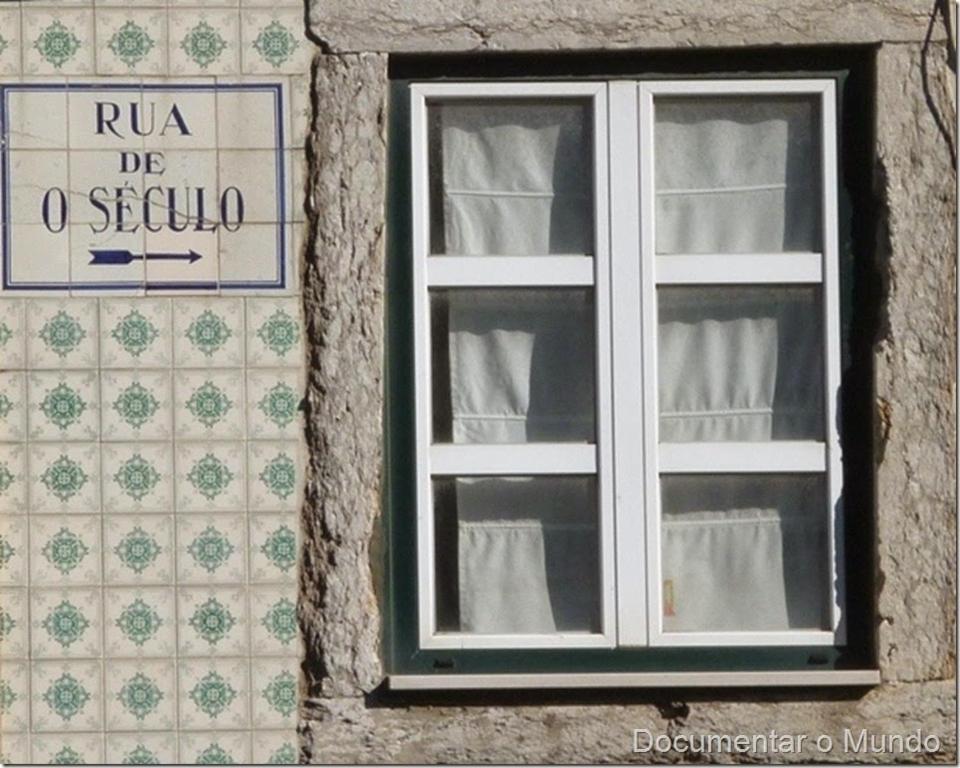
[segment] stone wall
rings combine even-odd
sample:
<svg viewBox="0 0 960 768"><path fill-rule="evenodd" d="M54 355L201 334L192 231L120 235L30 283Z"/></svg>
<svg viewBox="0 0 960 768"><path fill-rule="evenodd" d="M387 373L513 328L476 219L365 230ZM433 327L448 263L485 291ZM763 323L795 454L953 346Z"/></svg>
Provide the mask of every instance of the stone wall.
<svg viewBox="0 0 960 768"><path fill-rule="evenodd" d="M955 552L956 174L955 74L949 66L946 27L933 2L898 0L838 4L822 0L705 4L695 1L469 2L353 0L336 4L314 0L308 7L309 32L324 52L314 62L314 115L309 215L313 231L304 280L311 364L309 387L311 464L305 512L306 540L301 619L308 637L308 695L301 712L302 750L309 761L512 762L674 761L680 754L632 755L633 728L672 734L780 731L831 735L836 743L824 753L810 748L782 759L867 760L842 751L844 729L903 734L918 728L941 737L941 750L923 759L948 762L956 757ZM876 45L876 261L883 279L880 324L875 341L877 459L877 648L883 684L871 691L683 692L559 695L536 694L430 695L388 705L375 690L383 678L375 578L381 553L370 554L381 512L382 454L385 121L388 55L396 53L681 48L696 56L696 47L854 44ZM868 759L897 760L891 752ZM774 760L777 756L758 754L750 760Z"/></svg>

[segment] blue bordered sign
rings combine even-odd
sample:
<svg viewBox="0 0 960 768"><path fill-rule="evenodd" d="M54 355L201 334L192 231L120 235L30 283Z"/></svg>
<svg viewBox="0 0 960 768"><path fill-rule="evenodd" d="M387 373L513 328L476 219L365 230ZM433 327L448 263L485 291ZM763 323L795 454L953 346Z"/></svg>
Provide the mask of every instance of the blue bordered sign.
<svg viewBox="0 0 960 768"><path fill-rule="evenodd" d="M263 82L157 83L60 82L0 84L0 216L2 220L2 290L39 292L139 290L182 291L287 289L289 239L287 121L283 85Z"/></svg>

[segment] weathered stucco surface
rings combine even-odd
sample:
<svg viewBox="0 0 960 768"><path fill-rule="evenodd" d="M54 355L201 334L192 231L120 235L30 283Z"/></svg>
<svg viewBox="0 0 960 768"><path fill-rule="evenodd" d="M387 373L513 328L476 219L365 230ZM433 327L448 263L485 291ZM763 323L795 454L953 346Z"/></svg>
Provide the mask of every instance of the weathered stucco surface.
<svg viewBox="0 0 960 768"><path fill-rule="evenodd" d="M315 0L309 10L310 30L328 51L315 62L311 187L308 205L313 239L305 267L305 302L309 325L308 440L311 452L309 485L304 513L305 550L300 613L307 641L307 696L301 715L304 757L311 761L498 762L650 761L652 756L630 755L633 728L649 728L655 733L753 733L775 727L783 732L841 735L844 727L903 734L920 727L945 739L938 760L950 761L956 753L955 552L955 178L949 141L955 145L954 76L946 64L942 25L936 23L925 62L922 51L933 2L739 2L733 3L659 2L387 2L377 0L331 3ZM875 356L878 448L877 482L878 654L884 684L863 696L846 692L817 701L822 692L730 693L710 698L674 690L669 699L646 692L583 703L574 697L536 701L503 695L493 704L435 697L432 705L385 706L379 696L364 697L383 681L379 611L370 554L380 513L382 437L385 131L388 56L375 51L724 46L847 42L877 43L877 257L885 288ZM802 753L786 759L854 760L837 745L831 754ZM902 760L909 756L889 754L860 759Z"/></svg>

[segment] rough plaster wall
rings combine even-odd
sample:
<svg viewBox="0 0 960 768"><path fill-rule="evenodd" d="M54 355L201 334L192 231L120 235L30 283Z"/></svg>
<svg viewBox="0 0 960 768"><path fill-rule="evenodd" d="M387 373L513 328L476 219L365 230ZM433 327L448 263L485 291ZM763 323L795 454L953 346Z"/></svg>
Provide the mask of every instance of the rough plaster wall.
<svg viewBox="0 0 960 768"><path fill-rule="evenodd" d="M312 172L307 205L312 244L303 276L305 315L308 342L307 435L309 458L303 522L304 538L300 609L307 655L304 667L308 696L350 696L372 688L380 681L379 640L379 612L370 567L370 543L380 506L383 351L384 216L386 57L380 54L338 57L319 57L314 66L314 128L307 147Z"/></svg>
<svg viewBox="0 0 960 768"><path fill-rule="evenodd" d="M877 256L885 281L884 328L877 347L878 481L879 657L885 684L862 697L838 692L836 700L813 700L823 693L733 693L711 700L677 691L678 705L657 704L649 693L584 706L578 697L531 704L507 695L493 704L454 706L441 696L432 705L386 706L378 696L363 698L381 682L378 615L368 551L380 508L384 172L385 162L386 56L375 54L320 55L315 70L315 120L310 211L315 245L306 270L306 305L312 351L309 408L311 468L305 517L307 547L302 588L302 615L308 646L308 692L301 723L304 757L315 762L628 761L632 729L727 733L769 729L839 735L845 726L899 734L917 727L949 738L937 760L954 760L956 712L954 625L955 460L954 427L955 176L946 142L931 113L932 103L954 137L953 76L946 67L942 43L931 46L925 90L920 53L932 3L772 3L698 6L684 17L683 4L671 3L669 13L618 2L573 5L569 3L471 4L469 15L448 4L362 1L337 5L313 3L313 33L329 51L584 47L888 41L878 51L878 195L883 206ZM792 756L847 761L854 757L836 752Z"/></svg>
<svg viewBox="0 0 960 768"><path fill-rule="evenodd" d="M710 3L699 0L460 0L315 0L309 3L308 20L312 34L334 51L459 51L484 49L531 50L649 47L736 46L914 41L922 39L934 0L862 0L842 3L835 0L732 0Z"/></svg>

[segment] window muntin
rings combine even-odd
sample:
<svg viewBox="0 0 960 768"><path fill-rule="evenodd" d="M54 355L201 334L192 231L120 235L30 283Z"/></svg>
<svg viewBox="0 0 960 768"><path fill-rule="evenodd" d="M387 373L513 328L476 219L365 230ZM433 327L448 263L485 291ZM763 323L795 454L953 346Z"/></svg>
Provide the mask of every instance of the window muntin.
<svg viewBox="0 0 960 768"><path fill-rule="evenodd" d="M417 378L420 638L422 648L701 645L842 645L842 556L838 553L840 465L835 396L839 384L833 88L831 80L580 84L414 85L413 116ZM530 442L538 437L514 431L510 440L456 444L452 429L438 432L430 412L450 384L450 374L438 389L430 383L442 355L430 355L430 327L435 351L444 348L430 307L447 288L557 289L571 285L592 292L595 315L595 443ZM437 151L427 138L437 136L436 106L468 104L474 125L503 127L505 100L540 111L546 99L568 100L571 95L590 100L591 126L577 135L590 136L593 258L551 250L542 215L536 237L495 234L498 243L539 242L538 248L472 247L469 255L433 258L438 206ZM461 611L463 594L452 600L437 568L453 550L459 558L472 521L451 526L450 497L457 480L521 479L527 484L560 476L595 477L599 559L599 632L542 621L531 626L489 623L449 621L451 604ZM731 236L726 214L715 203L700 216L701 187L680 218L663 208L656 193L657 128L679 121L707 156L712 135L746 103L750 131L725 126L740 159L752 142L762 149L761 167L743 175L749 184L733 185L716 151L706 161L725 188L718 197L757 197L758 191L737 186L762 186L763 207L739 200L732 210L763 209L756 238ZM690 536L700 518L716 535L724 526L754 527L757 580L775 581L788 568L782 584L764 597L766 609L737 629L722 621L677 619L678 592L698 582L693 568L685 581L671 570L707 539ZM755 495L682 513L666 507L685 483L697 487L806 488L804 514L768 495L759 507ZM679 354L689 365L689 376L673 375L692 408L668 385L673 401L661 395L660 359L711 335L723 341L698 354L695 344ZM657 228L683 219L708 221L709 236L667 238L677 245L657 254ZM546 518L509 503L500 505L500 522L516 515L540 528L533 551L542 552ZM802 589L798 589L787 553L791 546L811 553ZM687 293L687 340L678 346L658 326L676 324ZM751 348L752 339L768 350L788 348L784 369ZM719 384L696 365L708 369L719 358L733 365ZM812 184L819 190L794 211L798 190ZM759 182L755 174L779 169L782 180ZM773 125L766 143L756 138L756 125ZM435 489L447 488L442 524ZM495 116L489 120L476 116L488 99ZM495 231L496 216L470 231ZM574 168L577 164L557 159L555 168ZM674 424L660 434L661 415ZM657 121L655 103L665 106ZM500 591L508 598L509 578Z"/></svg>

